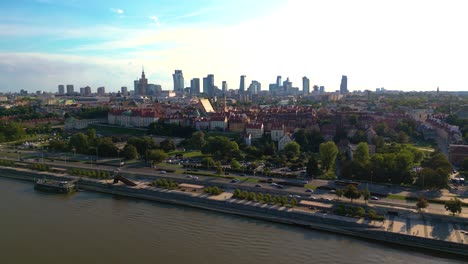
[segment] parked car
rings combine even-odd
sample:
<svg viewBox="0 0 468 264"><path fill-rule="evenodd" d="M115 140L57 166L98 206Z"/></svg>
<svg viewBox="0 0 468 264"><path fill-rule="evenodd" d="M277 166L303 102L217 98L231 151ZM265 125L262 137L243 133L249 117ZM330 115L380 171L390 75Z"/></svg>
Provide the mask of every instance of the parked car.
<svg viewBox="0 0 468 264"><path fill-rule="evenodd" d="M306 189L305 192L308 192L313 193L313 190L311 189Z"/></svg>
<svg viewBox="0 0 468 264"><path fill-rule="evenodd" d="M262 187L262 185L260 184L256 184L255 187Z"/></svg>
<svg viewBox="0 0 468 264"><path fill-rule="evenodd" d="M379 198L375 196L371 196L370 199L373 200L379 200Z"/></svg>

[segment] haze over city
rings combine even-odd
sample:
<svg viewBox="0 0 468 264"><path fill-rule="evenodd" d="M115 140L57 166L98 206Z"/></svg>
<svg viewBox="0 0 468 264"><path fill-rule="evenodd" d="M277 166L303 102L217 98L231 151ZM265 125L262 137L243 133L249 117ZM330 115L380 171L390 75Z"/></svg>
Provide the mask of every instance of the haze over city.
<svg viewBox="0 0 468 264"><path fill-rule="evenodd" d="M348 75L348 90L373 90L380 87L391 90L435 90L438 86L445 91L468 90L468 82L465 76L468 39L463 33L468 20L464 13L466 1L247 1L88 1L22 0L18 1L1 1L0 7L0 92L27 90L56 91L58 84L73 84L77 87L88 85L92 87L105 86L107 91L117 91L122 86L133 87L133 81L139 77L144 65L148 80L162 85L163 90L173 89L172 74L175 69L183 70L187 87L191 78L201 78L209 74L215 75L215 84L220 87L222 81L227 81L229 89L239 89L239 75L246 75L247 81L256 80L263 84L262 89L268 89L268 83L274 83L277 75L290 78L295 86L301 87L301 78L307 75L312 85L324 85L328 91L339 90L341 75Z"/></svg>

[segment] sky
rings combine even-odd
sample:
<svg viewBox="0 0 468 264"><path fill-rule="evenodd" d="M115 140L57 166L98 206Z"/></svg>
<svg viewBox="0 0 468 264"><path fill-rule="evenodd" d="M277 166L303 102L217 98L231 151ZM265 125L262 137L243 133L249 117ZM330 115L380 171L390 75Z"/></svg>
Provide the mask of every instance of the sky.
<svg viewBox="0 0 468 264"><path fill-rule="evenodd" d="M467 17L468 2L464 0L319 0L98 0L1 0L0 5L0 92L14 92L24 89L30 91L56 91L59 84L74 84L76 89L89 85L95 91L98 86L105 86L107 91L118 91L122 85L133 90L133 80L139 78L143 66L150 83L161 84L164 90L173 89L172 74L176 68L183 71L186 87L190 86L190 79L214 74L217 87L226 80L230 89L239 89L240 75L246 75L247 86L253 79L261 82L263 91L281 75L284 81L288 76L294 85L302 90L302 77L307 75L312 85L323 85L327 91L338 91L342 75L348 75L348 90L373 90L380 87L390 90L421 91L436 90L439 86L441 91L468 91L468 50Z"/></svg>

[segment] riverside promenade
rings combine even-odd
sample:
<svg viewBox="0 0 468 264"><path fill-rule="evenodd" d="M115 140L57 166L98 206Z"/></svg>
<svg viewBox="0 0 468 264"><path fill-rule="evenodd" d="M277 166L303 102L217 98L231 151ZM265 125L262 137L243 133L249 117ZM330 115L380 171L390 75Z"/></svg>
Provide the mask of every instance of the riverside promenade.
<svg viewBox="0 0 468 264"><path fill-rule="evenodd" d="M215 196L211 196L186 190L166 190L148 186L148 181L139 181L136 186L132 187L121 184L113 184L106 180L97 180L81 178L78 183L79 188L87 190L163 202L240 215L266 220L296 225L369 239L400 244L461 255L468 256L468 245L465 232L468 228L466 219L456 217L428 218L424 216L416 215L406 217L387 216L383 222L371 222L367 220L322 213L308 210L302 207L292 208L233 199L228 192ZM59 175L50 173L40 173L24 169L1 167L0 172L1 176L27 180L33 180L37 178L66 179L76 179L76 177Z"/></svg>

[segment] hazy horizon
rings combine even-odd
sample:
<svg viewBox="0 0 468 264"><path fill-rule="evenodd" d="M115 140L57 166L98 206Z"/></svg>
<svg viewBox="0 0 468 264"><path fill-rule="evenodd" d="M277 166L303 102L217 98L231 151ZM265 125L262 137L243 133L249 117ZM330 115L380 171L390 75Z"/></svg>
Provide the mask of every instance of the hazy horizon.
<svg viewBox="0 0 468 264"><path fill-rule="evenodd" d="M435 91L439 86L441 91L468 91L468 80L465 76L466 69L468 38L463 33L468 20L464 13L465 2L457 0L447 1L374 1L366 0L348 1L342 0L320 1L241 0L225 1L206 0L194 1L115 1L105 0L96 2L89 0L20 0L0 2L0 72L0 92L14 92L24 89L30 91L42 90L55 92L59 84L74 84L75 88L91 86L94 93L99 86L105 86L107 92L118 91L122 85L133 91L133 80L139 78L143 66L150 83L161 84L164 90L173 89L172 74L176 68L183 71L186 87L190 86L190 78L204 78L207 74L215 74L215 85L221 88L221 81L227 81L229 89L238 89L240 75L246 75L246 86L254 79L260 82L263 90L276 81L276 76L289 77L295 87L302 89L302 76L308 76L311 85L324 85L327 92L339 90L341 75L348 75L348 90L372 90L382 87L388 90L421 91Z"/></svg>

